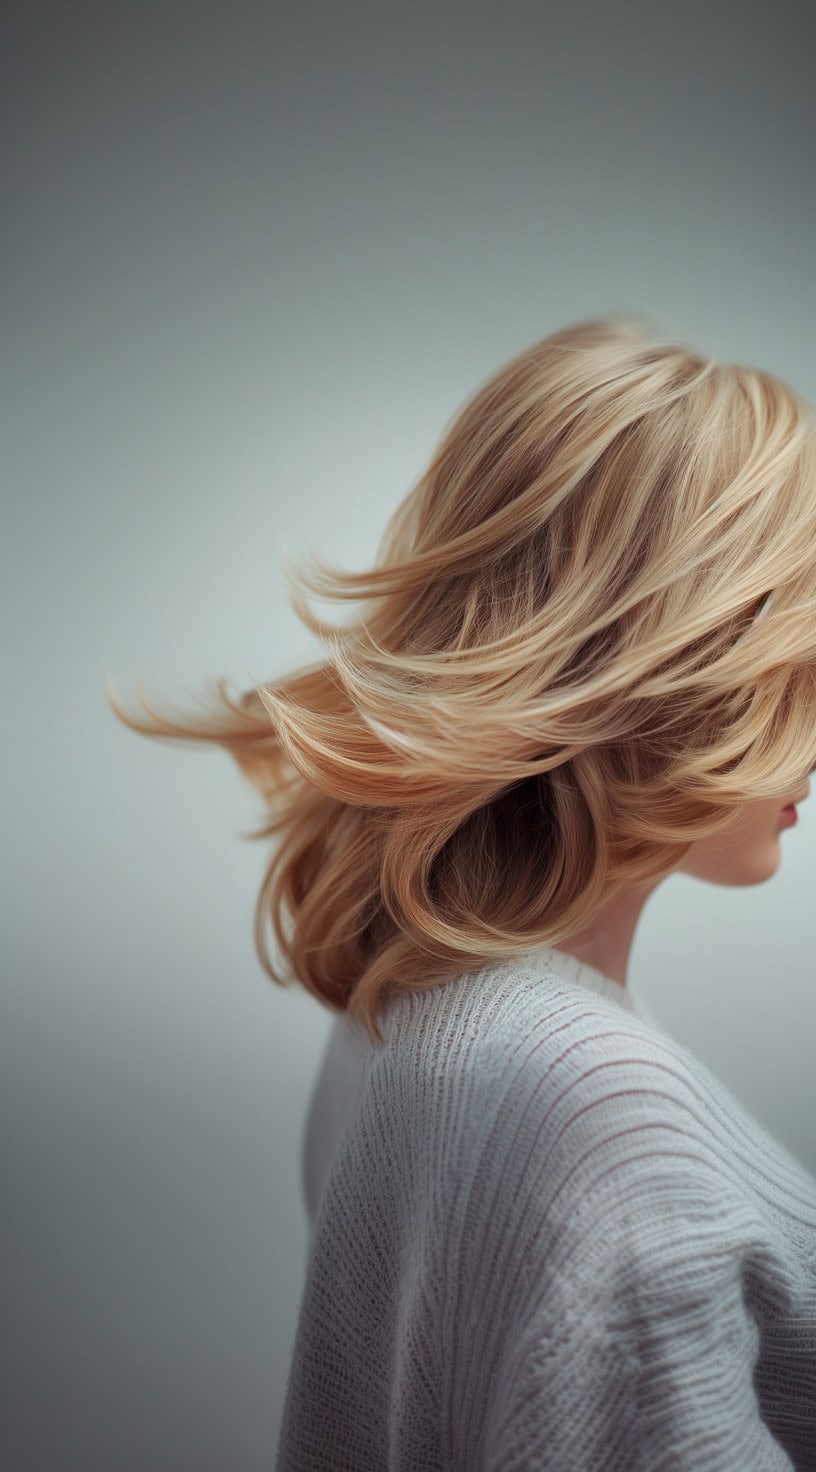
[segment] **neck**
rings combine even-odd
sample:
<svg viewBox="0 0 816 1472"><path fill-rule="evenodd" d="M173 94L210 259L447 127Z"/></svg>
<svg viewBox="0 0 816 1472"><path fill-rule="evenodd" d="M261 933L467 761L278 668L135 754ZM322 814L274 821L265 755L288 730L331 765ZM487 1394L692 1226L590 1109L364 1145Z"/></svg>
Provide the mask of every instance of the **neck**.
<svg viewBox="0 0 816 1472"><path fill-rule="evenodd" d="M617 895L591 925L558 943L560 949L573 955L580 961L593 967L622 985L626 985L630 953L637 924L646 901L657 884L652 883Z"/></svg>

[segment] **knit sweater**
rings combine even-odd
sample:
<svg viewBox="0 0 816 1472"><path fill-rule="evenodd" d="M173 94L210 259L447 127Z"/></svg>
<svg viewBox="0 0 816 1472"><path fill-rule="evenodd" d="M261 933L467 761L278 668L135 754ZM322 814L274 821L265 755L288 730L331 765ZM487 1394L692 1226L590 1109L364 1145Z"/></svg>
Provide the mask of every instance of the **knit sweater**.
<svg viewBox="0 0 816 1472"><path fill-rule="evenodd" d="M302 1163L311 1237L278 1445L277 1472L699 1472L816 1469L816 1180L688 1050L673 1040L630 989L553 947L539 947L520 958L461 974L427 990L389 997L381 1014L382 1046L343 1013L334 1020L307 1116Z"/></svg>

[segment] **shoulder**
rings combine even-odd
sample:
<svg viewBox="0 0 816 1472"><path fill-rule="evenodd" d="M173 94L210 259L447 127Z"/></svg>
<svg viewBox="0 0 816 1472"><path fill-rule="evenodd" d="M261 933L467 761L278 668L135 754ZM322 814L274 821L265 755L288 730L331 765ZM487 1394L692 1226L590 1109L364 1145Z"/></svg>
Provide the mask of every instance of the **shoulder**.
<svg viewBox="0 0 816 1472"><path fill-rule="evenodd" d="M486 988L486 994L445 1013L441 1031L449 1045L435 1048L432 1074L422 1069L413 1095L431 1124L422 1137L434 1140L432 1202L440 1207L429 1227L440 1259L440 1280L457 1282L465 1303L489 1303L505 1324L524 1322L531 1304L544 1302L555 1315L569 1308L564 1296L581 1281L581 1302L629 1291L628 1284L679 1278L698 1252L713 1254L731 1273L750 1208L737 1172L729 1180L723 1164L733 1146L727 1106L674 1041L616 1003L559 979L537 978L537 987Z"/></svg>
<svg viewBox="0 0 816 1472"><path fill-rule="evenodd" d="M506 1109L538 1111L543 1103L563 1116L579 1118L594 1107L602 1108L605 1117L653 1114L663 1102L674 1114L688 1112L690 1121L702 1109L699 1118L705 1122L712 1092L725 1096L713 1075L658 1025L625 1006L578 983L550 975L508 973L497 968L461 993L455 1005L450 997L447 1055L452 1079L473 1083L486 1107L494 1095ZM512 1095L505 1092L512 1080Z"/></svg>
<svg viewBox="0 0 816 1472"><path fill-rule="evenodd" d="M806 1188L784 1151L701 1061L664 1031L615 1001L576 982L531 968L501 966L459 977L429 992L400 996L398 1015L394 1013L380 1079L399 1120L469 1197L472 1212L498 1198L553 1226L591 1203L616 1215L622 1200L653 1201L660 1218L705 1204L720 1214L730 1208L743 1215L791 1188L800 1196Z"/></svg>
<svg viewBox="0 0 816 1472"><path fill-rule="evenodd" d="M480 1199L512 1202L533 1221L557 1234L563 1225L591 1211L616 1221L637 1200L663 1218L708 1202L721 1212L728 1199L739 1202L739 1178L728 1179L728 1160L740 1135L751 1151L751 1125L738 1104L691 1053L637 1014L572 982L538 977L530 984L498 989L460 1009L456 1038L469 1038L467 1049L454 1049L447 1057L447 1092L465 1097L464 1123L456 1142L457 1168L463 1186L470 1184L472 1210Z"/></svg>

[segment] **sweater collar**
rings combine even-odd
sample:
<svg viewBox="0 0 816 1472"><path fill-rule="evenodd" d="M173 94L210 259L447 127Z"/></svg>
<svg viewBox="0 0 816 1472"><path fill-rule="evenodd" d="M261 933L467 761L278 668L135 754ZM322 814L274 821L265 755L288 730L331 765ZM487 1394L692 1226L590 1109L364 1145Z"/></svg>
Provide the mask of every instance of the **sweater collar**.
<svg viewBox="0 0 816 1472"><path fill-rule="evenodd" d="M637 1001L628 987L571 954L549 945L533 947L529 954L538 963L562 977L588 987L592 990L611 999L631 1012L638 1012Z"/></svg>

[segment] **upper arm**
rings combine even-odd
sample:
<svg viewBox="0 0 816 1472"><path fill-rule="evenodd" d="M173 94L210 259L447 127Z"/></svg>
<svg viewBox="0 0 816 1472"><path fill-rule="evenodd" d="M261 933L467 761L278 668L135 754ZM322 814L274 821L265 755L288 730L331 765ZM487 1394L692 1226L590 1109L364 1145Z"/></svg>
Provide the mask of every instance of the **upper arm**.
<svg viewBox="0 0 816 1472"><path fill-rule="evenodd" d="M539 1290L533 1289L519 1337L502 1365L488 1422L483 1472L553 1467L565 1472L630 1471L757 1472L761 1469L792 1469L793 1463L763 1420L753 1380L761 1333L743 1295L741 1262L734 1218L720 1199L715 1173L695 1172L695 1195L684 1202L658 1157L645 1175L621 1172L615 1201L608 1193L582 1204L576 1250L561 1254L557 1267L542 1261Z"/></svg>

